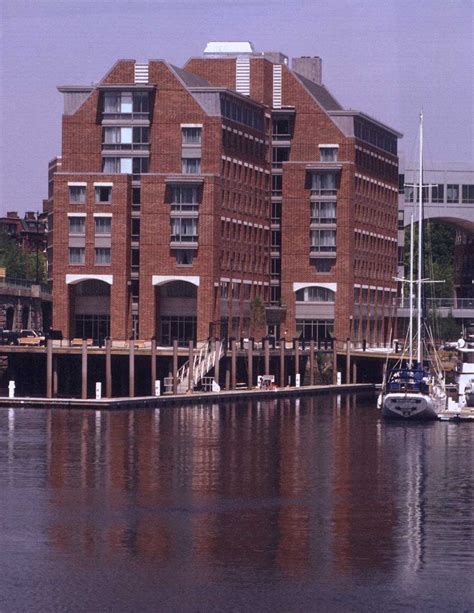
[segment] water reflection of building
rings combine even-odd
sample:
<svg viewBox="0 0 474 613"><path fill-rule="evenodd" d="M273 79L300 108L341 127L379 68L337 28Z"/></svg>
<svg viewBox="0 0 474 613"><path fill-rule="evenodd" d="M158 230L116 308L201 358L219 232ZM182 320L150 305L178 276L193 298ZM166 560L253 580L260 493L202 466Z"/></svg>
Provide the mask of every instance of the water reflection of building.
<svg viewBox="0 0 474 613"><path fill-rule="evenodd" d="M394 500L395 494L389 487L396 467L393 463L393 458L388 455L380 444L377 436L378 422L364 409L355 410L348 406L350 397L343 400L333 425L334 437L334 464L332 489L333 495L331 526L332 539L331 546L334 571L340 574L352 574L357 571L379 571L386 570L393 564L397 518Z"/></svg>

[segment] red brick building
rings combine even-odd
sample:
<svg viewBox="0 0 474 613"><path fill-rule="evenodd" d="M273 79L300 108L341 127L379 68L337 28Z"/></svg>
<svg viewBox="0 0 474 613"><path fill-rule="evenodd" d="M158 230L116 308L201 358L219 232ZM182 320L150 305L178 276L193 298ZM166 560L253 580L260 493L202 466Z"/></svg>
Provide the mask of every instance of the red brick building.
<svg viewBox="0 0 474 613"><path fill-rule="evenodd" d="M250 334L252 300L258 296L267 307L268 333L280 337L283 333L321 340L331 335L382 341L387 334L397 267L397 132L361 113L344 110L321 83L320 58L297 58L290 71L287 58L279 53L254 54L248 43L213 44L208 45L203 58L190 59L182 70L162 61L119 61L98 85L59 87L65 98L62 157L50 167L53 189L49 201L54 324L68 338L79 336L126 338L133 334L141 338L156 336L160 344L218 336Z"/></svg>

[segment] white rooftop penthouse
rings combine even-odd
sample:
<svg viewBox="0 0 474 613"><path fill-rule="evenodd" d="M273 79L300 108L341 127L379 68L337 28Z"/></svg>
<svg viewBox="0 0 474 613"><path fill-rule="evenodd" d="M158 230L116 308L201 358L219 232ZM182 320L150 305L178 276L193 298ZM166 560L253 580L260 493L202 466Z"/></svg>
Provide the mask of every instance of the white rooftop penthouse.
<svg viewBox="0 0 474 613"><path fill-rule="evenodd" d="M230 56L243 55L252 55L254 52L253 44L248 41L212 41L208 42L203 54L209 57L226 55Z"/></svg>

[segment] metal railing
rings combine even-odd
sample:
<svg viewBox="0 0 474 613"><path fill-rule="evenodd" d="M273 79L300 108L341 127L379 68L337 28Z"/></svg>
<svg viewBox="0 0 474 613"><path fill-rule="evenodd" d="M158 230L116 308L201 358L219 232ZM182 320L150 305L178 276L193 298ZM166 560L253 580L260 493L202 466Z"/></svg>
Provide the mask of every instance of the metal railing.
<svg viewBox="0 0 474 613"><path fill-rule="evenodd" d="M474 298L430 298L426 299L427 310L433 310L442 308L461 309L474 309ZM404 297L399 299L398 308L410 309L409 297Z"/></svg>
<svg viewBox="0 0 474 613"><path fill-rule="evenodd" d="M198 352L193 356L192 381L192 389L200 383L205 376L215 365L221 358L223 354L223 344L220 342L216 343L205 343ZM187 391L189 386L189 361L188 361L180 367L177 373L178 387L178 392L182 393Z"/></svg>

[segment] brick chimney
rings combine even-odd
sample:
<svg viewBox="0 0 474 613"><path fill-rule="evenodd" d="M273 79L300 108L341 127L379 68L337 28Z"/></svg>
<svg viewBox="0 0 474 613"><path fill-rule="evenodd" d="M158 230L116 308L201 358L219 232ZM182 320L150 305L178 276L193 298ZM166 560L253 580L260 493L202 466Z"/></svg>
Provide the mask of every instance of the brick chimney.
<svg viewBox="0 0 474 613"><path fill-rule="evenodd" d="M36 219L35 212L29 211L25 213L25 220L29 221L34 220Z"/></svg>
<svg viewBox="0 0 474 613"><path fill-rule="evenodd" d="M320 85L322 84L322 61L320 57L316 56L312 57L306 56L296 58L292 58L292 70L312 81Z"/></svg>
<svg viewBox="0 0 474 613"><path fill-rule="evenodd" d="M7 214L7 218L12 219L19 219L19 216L17 212L15 211L8 211Z"/></svg>

